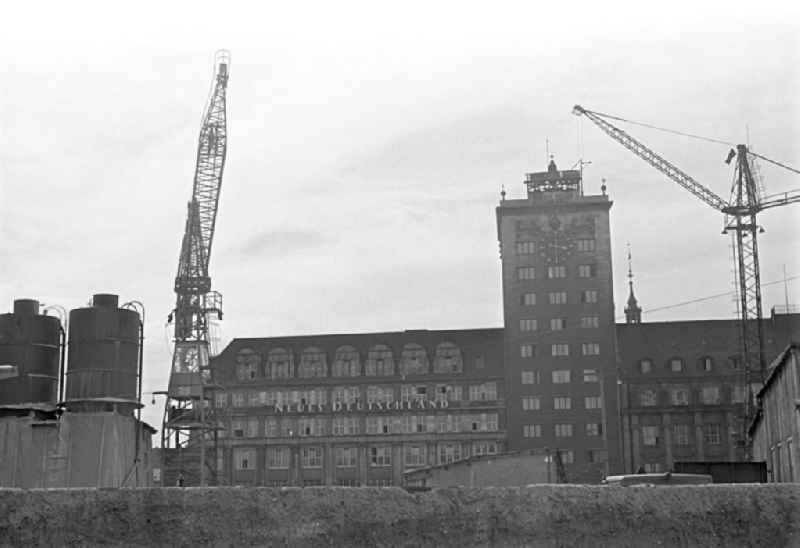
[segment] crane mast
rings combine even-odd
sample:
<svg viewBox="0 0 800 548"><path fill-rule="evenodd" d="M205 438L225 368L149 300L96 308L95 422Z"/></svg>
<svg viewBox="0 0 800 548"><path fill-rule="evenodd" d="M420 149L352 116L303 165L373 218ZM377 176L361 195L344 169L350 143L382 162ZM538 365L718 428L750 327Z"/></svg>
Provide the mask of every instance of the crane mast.
<svg viewBox="0 0 800 548"><path fill-rule="evenodd" d="M737 145L735 150L731 150L726 162L730 162L735 156L737 160L730 201L725 200L674 165L621 129L610 123L606 118L613 117L588 110L576 104L572 114L585 116L613 139L703 201L725 215L724 233L733 233L735 270L737 274L737 300L743 388L746 394L739 432L739 441L745 448L745 454L750 452L747 428L755 413L755 396L766 377L760 273L757 236L762 230L757 221L757 213L768 208L786 205L800 201L800 195L796 192L761 199L749 156L759 156L749 152L746 145Z"/></svg>
<svg viewBox="0 0 800 548"><path fill-rule="evenodd" d="M222 318L221 295L211 289L209 265L227 148L226 93L229 74L230 54L222 49L215 55L215 72L210 96L202 117L191 198L187 206L187 214L175 281L176 305L171 318L174 322L174 349L162 429L162 447L165 453L164 472L164 484L172 484L174 480L170 475L184 477L188 472L183 460L191 441L198 441L203 453L212 418L207 411L204 386L209 382L209 317L213 314ZM201 454L200 469L200 484L204 480L205 455Z"/></svg>

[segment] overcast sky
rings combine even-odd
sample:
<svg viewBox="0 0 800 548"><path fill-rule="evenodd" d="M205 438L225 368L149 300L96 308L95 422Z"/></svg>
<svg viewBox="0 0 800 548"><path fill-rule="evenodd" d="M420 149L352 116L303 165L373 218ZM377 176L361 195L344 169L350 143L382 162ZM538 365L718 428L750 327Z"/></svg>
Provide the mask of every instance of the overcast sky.
<svg viewBox="0 0 800 548"><path fill-rule="evenodd" d="M512 198L524 196L523 174L546 169L546 139L560 169L569 169L584 156L586 192L597 193L604 177L612 199L612 240L618 316L626 299L626 242L632 243L637 292L647 321L734 317L732 296L650 313L654 309L733 290L730 238L721 235L722 216L570 112L573 104L635 120L733 142L749 142L759 154L800 167L800 47L797 10L790 2L634 3L490 3L396 3L393 10L374 3L264 3L259 7L206 3L138 2L122 12L115 3L69 3L4 6L0 59L0 303L8 311L14 298L30 297L72 308L84 305L93 292L114 292L147 305L145 392L166 388L172 344L164 321L174 305L173 283L192 180L200 117L211 83L214 50L227 47L232 55L228 110L229 147L211 266L213 286L224 294L223 344L233 337L502 326L501 287L494 210L503 184ZM625 125L629 131L722 196L728 197L733 171L723 163L727 147ZM798 221L800 205L765 211L760 242L763 282L800 275ZM760 164L767 193L800 188L800 175ZM783 282L763 287L765 310L786 300ZM788 282L789 301L800 304L800 279ZM144 416L160 427L161 401Z"/></svg>

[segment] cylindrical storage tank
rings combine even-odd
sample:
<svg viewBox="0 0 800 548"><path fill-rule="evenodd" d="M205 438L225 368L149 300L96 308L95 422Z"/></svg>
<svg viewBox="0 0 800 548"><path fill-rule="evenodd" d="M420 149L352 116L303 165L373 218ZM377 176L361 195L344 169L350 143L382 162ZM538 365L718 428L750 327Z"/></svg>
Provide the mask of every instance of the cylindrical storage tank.
<svg viewBox="0 0 800 548"><path fill-rule="evenodd" d="M68 343L69 349L66 382L66 402L85 402L95 400L123 400L129 402L137 402L137 384L139 352L139 315L136 311L117 308L118 300L116 295L99 294L94 296L92 307L70 310Z"/></svg>
<svg viewBox="0 0 800 548"><path fill-rule="evenodd" d="M39 302L31 299L19 299L14 302L14 313L0 314L0 405L49 404L53 405L57 404L60 358L60 322L58 318L39 314Z"/></svg>

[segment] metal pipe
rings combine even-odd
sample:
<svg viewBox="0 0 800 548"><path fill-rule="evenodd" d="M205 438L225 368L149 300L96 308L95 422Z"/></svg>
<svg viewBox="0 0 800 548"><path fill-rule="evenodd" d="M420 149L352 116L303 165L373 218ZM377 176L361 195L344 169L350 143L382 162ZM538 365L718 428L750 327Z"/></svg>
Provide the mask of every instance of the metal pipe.
<svg viewBox="0 0 800 548"><path fill-rule="evenodd" d="M67 341L66 337L67 337L66 331L63 326L59 326L61 339L60 346L59 380L58 397L58 403L62 403L64 399L66 363L65 358Z"/></svg>

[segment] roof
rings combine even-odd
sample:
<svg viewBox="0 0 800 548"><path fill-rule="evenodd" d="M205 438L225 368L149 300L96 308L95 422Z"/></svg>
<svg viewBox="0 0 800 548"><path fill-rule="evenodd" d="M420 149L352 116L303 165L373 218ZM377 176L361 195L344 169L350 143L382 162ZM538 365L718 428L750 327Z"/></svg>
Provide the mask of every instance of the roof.
<svg viewBox="0 0 800 548"><path fill-rule="evenodd" d="M760 398L772 384L782 370L789 361L787 358L792 352L796 353L800 352L800 343L792 341L787 346L769 366L770 373L765 381L763 386L757 395Z"/></svg>
<svg viewBox="0 0 800 548"><path fill-rule="evenodd" d="M427 472L438 469L447 469L456 466L469 466L475 462L487 460L495 460L523 456L544 456L547 454L543 451L530 450L528 451L517 451L493 454L472 456L456 461L449 463L433 465L425 467L406 470L402 473L405 475Z"/></svg>

